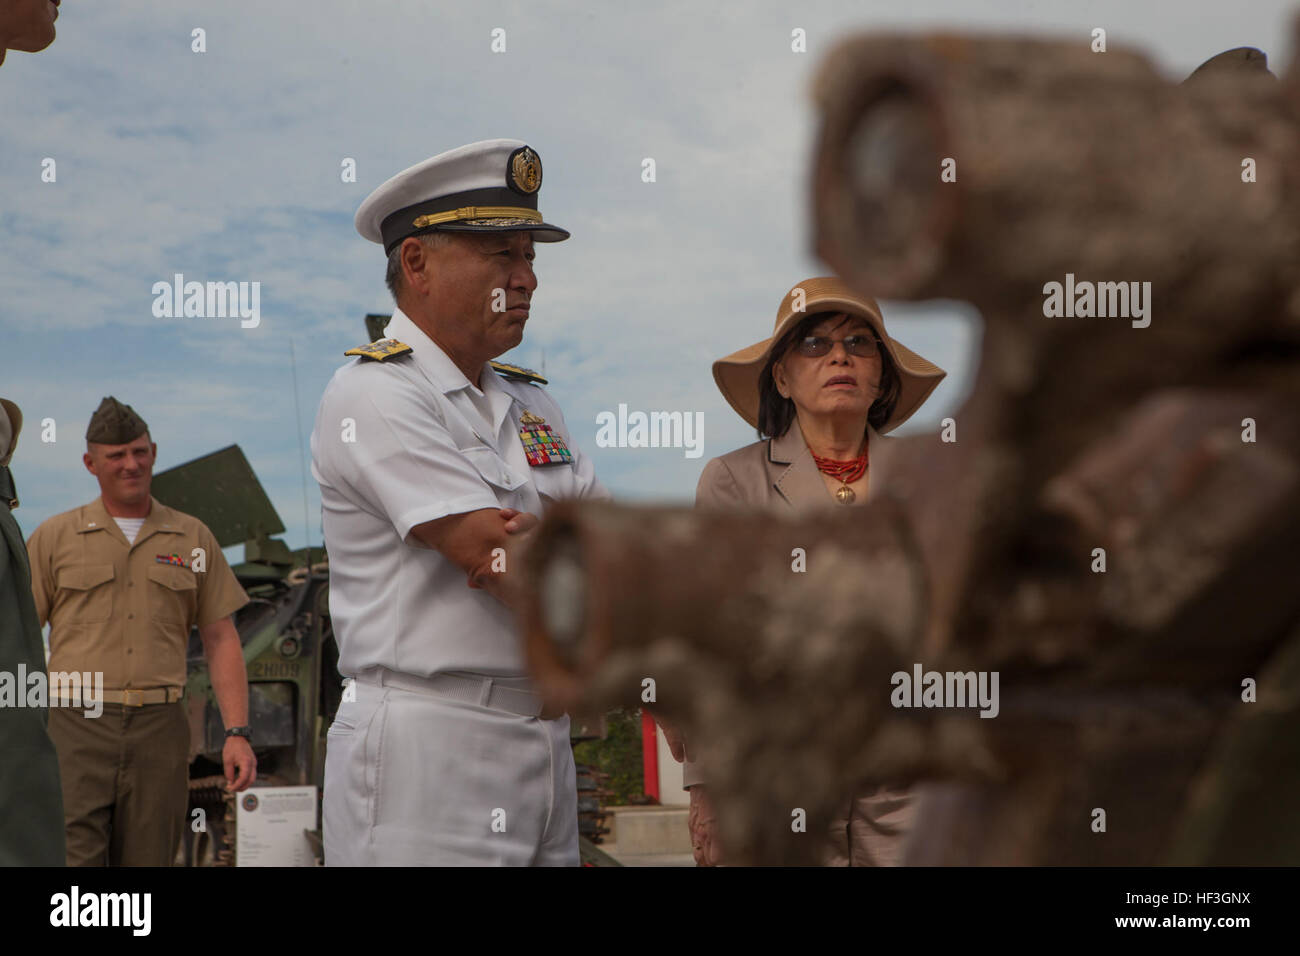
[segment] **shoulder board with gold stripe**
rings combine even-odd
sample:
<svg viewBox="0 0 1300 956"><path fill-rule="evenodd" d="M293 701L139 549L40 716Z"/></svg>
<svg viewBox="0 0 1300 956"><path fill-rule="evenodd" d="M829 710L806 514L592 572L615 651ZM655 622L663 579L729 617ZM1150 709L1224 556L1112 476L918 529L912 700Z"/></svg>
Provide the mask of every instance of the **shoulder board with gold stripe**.
<svg viewBox="0 0 1300 956"><path fill-rule="evenodd" d="M509 378L539 384L548 384L548 380L532 370L509 364L490 360L489 365L496 371Z"/></svg>
<svg viewBox="0 0 1300 956"><path fill-rule="evenodd" d="M344 354L348 356L356 356L381 362L389 358L411 352L411 347L395 339L385 338L347 350Z"/></svg>

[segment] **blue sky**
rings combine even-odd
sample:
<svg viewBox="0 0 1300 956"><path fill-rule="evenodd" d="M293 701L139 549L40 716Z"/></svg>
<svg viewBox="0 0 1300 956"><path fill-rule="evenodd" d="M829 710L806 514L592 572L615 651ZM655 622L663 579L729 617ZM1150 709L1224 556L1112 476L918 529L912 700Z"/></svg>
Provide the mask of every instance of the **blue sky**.
<svg viewBox="0 0 1300 956"><path fill-rule="evenodd" d="M827 271L811 254L805 208L812 131L809 80L826 49L853 32L878 29L1010 29L1086 39L1094 26L1106 27L1110 46L1140 46L1173 78L1232 45L1259 45L1277 73L1289 62L1289 0L1256 0L1235 7L1215 2L782 2L614 4L315 0L311 2L65 1L54 45L39 55L10 53L0 72L0 253L3 275L0 393L22 405L27 424L14 462L24 531L98 493L80 463L86 420L107 393L133 405L150 423L163 469L232 443L241 445L286 524L289 544L319 543L319 495L309 477L305 526L300 455L322 390L348 347L364 342L363 314L390 311L381 250L354 233L352 215L372 188L408 165L463 143L497 137L525 139L544 159L541 212L574 234L568 242L538 247L538 291L523 344L506 358L547 372L576 442L594 457L598 474L621 499L690 501L704 462L755 438L717 393L709 370L712 360L768 335L779 298L798 280ZM930 427L957 409L970 384L980 319L963 303L885 304L889 331L951 373L902 433ZM688 460L680 449L596 449L596 416L621 404L640 410L704 412L704 457ZM179 272L188 279L261 282L261 325L243 330L238 319L154 318L151 287ZM301 420L295 416L289 344L295 352ZM808 53L791 53L790 31L807 30ZM340 181L344 157L357 160L357 183ZM640 181L644 157L656 159L658 182ZM206 30L207 53L191 52L191 30ZM506 53L489 50L494 27L506 29ZM45 157L57 161L57 183L40 182ZM57 422L57 442L39 440L45 418Z"/></svg>

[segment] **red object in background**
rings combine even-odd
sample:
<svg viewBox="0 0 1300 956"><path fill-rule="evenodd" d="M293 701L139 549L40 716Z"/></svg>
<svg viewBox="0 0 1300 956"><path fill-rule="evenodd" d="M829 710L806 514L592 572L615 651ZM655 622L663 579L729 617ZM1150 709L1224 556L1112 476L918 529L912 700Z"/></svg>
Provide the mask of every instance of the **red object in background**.
<svg viewBox="0 0 1300 956"><path fill-rule="evenodd" d="M641 714L642 726L642 739L644 792L656 803L660 802L657 738L657 726L649 711L642 710Z"/></svg>

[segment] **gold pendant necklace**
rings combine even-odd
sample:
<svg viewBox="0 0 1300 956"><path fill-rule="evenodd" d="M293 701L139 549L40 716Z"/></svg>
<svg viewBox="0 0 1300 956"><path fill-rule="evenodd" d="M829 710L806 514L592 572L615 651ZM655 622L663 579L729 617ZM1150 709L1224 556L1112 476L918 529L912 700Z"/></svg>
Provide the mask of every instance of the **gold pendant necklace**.
<svg viewBox="0 0 1300 956"><path fill-rule="evenodd" d="M859 480L866 472L868 464L868 451L864 443L862 454L854 459L842 461L821 457L814 453L812 455L815 464L822 473L841 482L841 486L833 492L838 503L846 505L852 504L856 500L856 495L849 483Z"/></svg>

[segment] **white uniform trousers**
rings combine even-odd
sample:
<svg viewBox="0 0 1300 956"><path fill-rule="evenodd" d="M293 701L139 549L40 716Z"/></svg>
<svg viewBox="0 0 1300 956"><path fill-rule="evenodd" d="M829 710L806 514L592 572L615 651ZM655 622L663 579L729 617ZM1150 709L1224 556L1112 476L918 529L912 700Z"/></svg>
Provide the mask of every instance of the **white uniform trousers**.
<svg viewBox="0 0 1300 956"><path fill-rule="evenodd" d="M324 861L329 866L504 865L579 865L575 769L569 738L569 717L547 720L513 714L428 693L354 681L355 699L342 702L328 732L323 805Z"/></svg>

